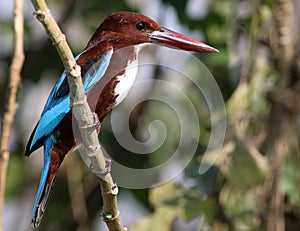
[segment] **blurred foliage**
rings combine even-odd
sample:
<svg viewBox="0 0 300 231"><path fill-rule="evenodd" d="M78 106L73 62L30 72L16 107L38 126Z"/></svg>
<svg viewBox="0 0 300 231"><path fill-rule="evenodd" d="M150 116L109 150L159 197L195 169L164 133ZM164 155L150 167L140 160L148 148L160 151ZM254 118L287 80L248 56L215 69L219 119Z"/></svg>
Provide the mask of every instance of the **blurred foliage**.
<svg viewBox="0 0 300 231"><path fill-rule="evenodd" d="M154 208L154 213L142 219L136 223L132 226L132 230L160 230L165 231L170 230L172 223L175 219L179 217L185 221L191 220L200 216L204 216L206 222L212 224L215 217L217 204L216 203L215 198L205 198L201 195L199 191L194 189L190 190L185 188L181 185L174 183L168 183L161 186L156 187L150 191L149 198L150 202Z"/></svg>
<svg viewBox="0 0 300 231"><path fill-rule="evenodd" d="M204 35L206 42L219 49L220 54L196 54L206 65L218 83L225 100L227 113L227 129L225 142L216 160L206 159L206 164L213 166L204 174L199 175L198 170L207 146L211 132L211 122L206 104L199 94L195 93L192 86L185 85L187 93L194 105L197 105L197 114L201 121L200 126L201 135L195 156L182 175L182 179L149 189L141 190L129 190L150 214L132 223L131 230L215 230L220 231L243 230L291 231L300 229L300 200L299 105L300 70L299 37L299 15L292 13L285 15L287 24L290 17L294 17L290 28L282 30L280 21L274 12L285 9L283 2L291 3L295 12L299 12L299 2L290 0L282 1L277 0L259 1L245 0L241 1L219 0L202 1L207 8L201 17L192 17L186 9L191 0L162 0L162 6L172 8L182 24L191 30L200 32ZM88 173L80 158L69 156L61 169L46 213L39 230L91 230L93 222L99 218L101 203L99 197L99 189L95 177ZM173 110L158 103L146 102L135 109L130 122L133 134L140 139L139 134L144 134L148 124L159 117L165 123L169 134L163 146L150 155L139 155L129 152L120 146L115 139L108 123L104 122L100 139L109 153L115 153L117 161L138 168L154 166L170 158L166 153L175 148L179 138L178 131L178 121L173 121ZM92 0L86 1L69 0L67 1L49 1L51 7L56 14L58 22L65 31L73 22L83 29L79 33L91 35L95 29L108 13L121 10L146 11L140 1L129 0L115 1ZM46 36L41 36L32 25L26 24L26 58L23 74L23 83L26 90L27 84L38 84L45 73L56 74L52 77L54 82L62 69L58 55ZM37 185L39 171L33 171L33 165L28 164L29 160L24 158L21 151L24 147L24 132L19 132L22 122L19 115L15 124L14 150L10 162L6 194L9 199L21 197L30 191L25 200L34 200L33 190ZM0 51L1 55L0 66L0 113L3 109L3 92L5 92L6 80L1 76L7 76L11 53L8 48L1 46ZM0 17L0 36L4 44L9 45L12 28L11 20ZM76 31L68 31L67 35L75 54L81 51L85 43ZM161 78L160 70L156 70L156 78ZM26 92L20 92L20 102ZM194 131L192 127L189 136L194 137ZM293 54L289 57L287 50L292 50ZM121 215L131 211L120 211Z"/></svg>

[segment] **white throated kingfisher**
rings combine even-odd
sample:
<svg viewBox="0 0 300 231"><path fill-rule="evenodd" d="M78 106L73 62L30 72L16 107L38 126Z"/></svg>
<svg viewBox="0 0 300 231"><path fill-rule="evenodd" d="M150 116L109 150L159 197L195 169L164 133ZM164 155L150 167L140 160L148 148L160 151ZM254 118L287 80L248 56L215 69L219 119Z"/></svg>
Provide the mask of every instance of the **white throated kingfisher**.
<svg viewBox="0 0 300 231"><path fill-rule="evenodd" d="M117 12L109 15L100 25L88 43L86 48L75 58L78 65L80 65L85 94L92 111L96 115L98 124L101 124L106 115L123 100L134 81L136 76L137 68L130 68L131 66L136 65L138 54L142 44L156 44L188 51L203 52L217 52L217 50L203 43L178 33L162 27L151 19L141 14L129 12ZM77 146L78 141L74 134L72 120L72 105L70 101L70 93L66 75L64 72L58 80L51 92L46 102L40 118L31 135L25 150L25 155L28 156L33 152L43 146L44 150L44 165L36 198L32 214L31 222L35 228L39 225L46 208L53 185L56 174L66 154Z"/></svg>

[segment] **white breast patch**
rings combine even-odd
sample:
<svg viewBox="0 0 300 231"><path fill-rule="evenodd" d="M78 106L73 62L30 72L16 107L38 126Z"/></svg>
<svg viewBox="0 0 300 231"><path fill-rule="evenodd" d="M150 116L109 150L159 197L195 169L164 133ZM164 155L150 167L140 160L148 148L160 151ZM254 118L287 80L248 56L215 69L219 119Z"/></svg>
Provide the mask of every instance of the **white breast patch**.
<svg viewBox="0 0 300 231"><path fill-rule="evenodd" d="M117 77L119 81L115 89L115 94L118 94L118 97L116 99L116 105L117 105L122 102L127 95L134 82L135 81L138 69L138 60L137 58L134 60L130 60L127 66L123 75L117 76Z"/></svg>

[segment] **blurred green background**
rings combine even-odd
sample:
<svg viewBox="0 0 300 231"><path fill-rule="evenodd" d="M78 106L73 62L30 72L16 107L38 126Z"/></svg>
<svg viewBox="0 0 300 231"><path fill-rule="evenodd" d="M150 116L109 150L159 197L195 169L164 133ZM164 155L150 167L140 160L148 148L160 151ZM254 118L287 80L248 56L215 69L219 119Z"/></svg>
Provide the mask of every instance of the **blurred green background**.
<svg viewBox="0 0 300 231"><path fill-rule="evenodd" d="M220 50L219 54L194 54L204 63L219 85L226 105L227 125L225 141L216 161L206 163L213 166L204 174L199 174L198 169L206 149L211 131L211 120L206 104L199 92L194 95L193 86L185 86L191 100L197 109L201 133L194 159L177 178L170 182L150 189L133 190L121 188L119 198L121 218L132 231L159 230L215 230L219 231L240 230L300 230L300 156L299 152L300 98L300 48L299 44L300 0L270 0L266 1L250 0L239 1L235 0L124 0L116 1L90 0L86 1L70 0L62 1L52 0L47 3L66 36L75 55L82 50L101 21L111 12L124 10L140 12L152 18L164 26L201 40ZM6 198L4 210L4 230L31 230L29 223L31 211L43 163L42 150L37 151L28 160L23 154L28 137L38 119L47 96L63 68L55 49L47 37L42 27L32 14L33 8L30 2L25 1L25 52L26 58L22 74L22 85L18 94L19 106L15 119L11 143L12 151L9 165ZM89 172L77 153L68 155L59 172L47 211L38 230L106 230L105 224L101 220L101 200L96 177ZM163 147L151 156L136 159L134 154L121 147L115 139L108 118L102 128L100 139L104 147L120 162L138 168L152 166L164 160L164 149L175 146L178 139L176 127L169 119L169 109L156 102L147 102L136 107L130 118L130 129L136 137L143 133L149 121L162 120L170 131ZM13 13L11 1L0 1L0 119L3 113L4 97L12 51ZM147 48L145 55L154 58L163 49ZM163 73L158 66L153 72L152 78L163 79Z"/></svg>

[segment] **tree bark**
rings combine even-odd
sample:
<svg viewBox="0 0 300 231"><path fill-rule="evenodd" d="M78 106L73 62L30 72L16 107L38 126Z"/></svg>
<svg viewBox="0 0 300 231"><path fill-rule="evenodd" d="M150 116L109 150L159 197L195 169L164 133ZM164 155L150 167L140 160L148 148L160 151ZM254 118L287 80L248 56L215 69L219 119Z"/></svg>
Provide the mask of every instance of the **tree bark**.
<svg viewBox="0 0 300 231"><path fill-rule="evenodd" d="M17 94L21 79L21 72L24 60L23 42L24 32L23 0L14 0L14 38L13 57L10 69L10 75L9 77L6 95L5 108L3 117L1 125L0 144L0 230L3 230L2 218L3 214L3 208L5 193L6 184L7 170L10 154L10 140L12 128L16 110L18 106L16 100Z"/></svg>

